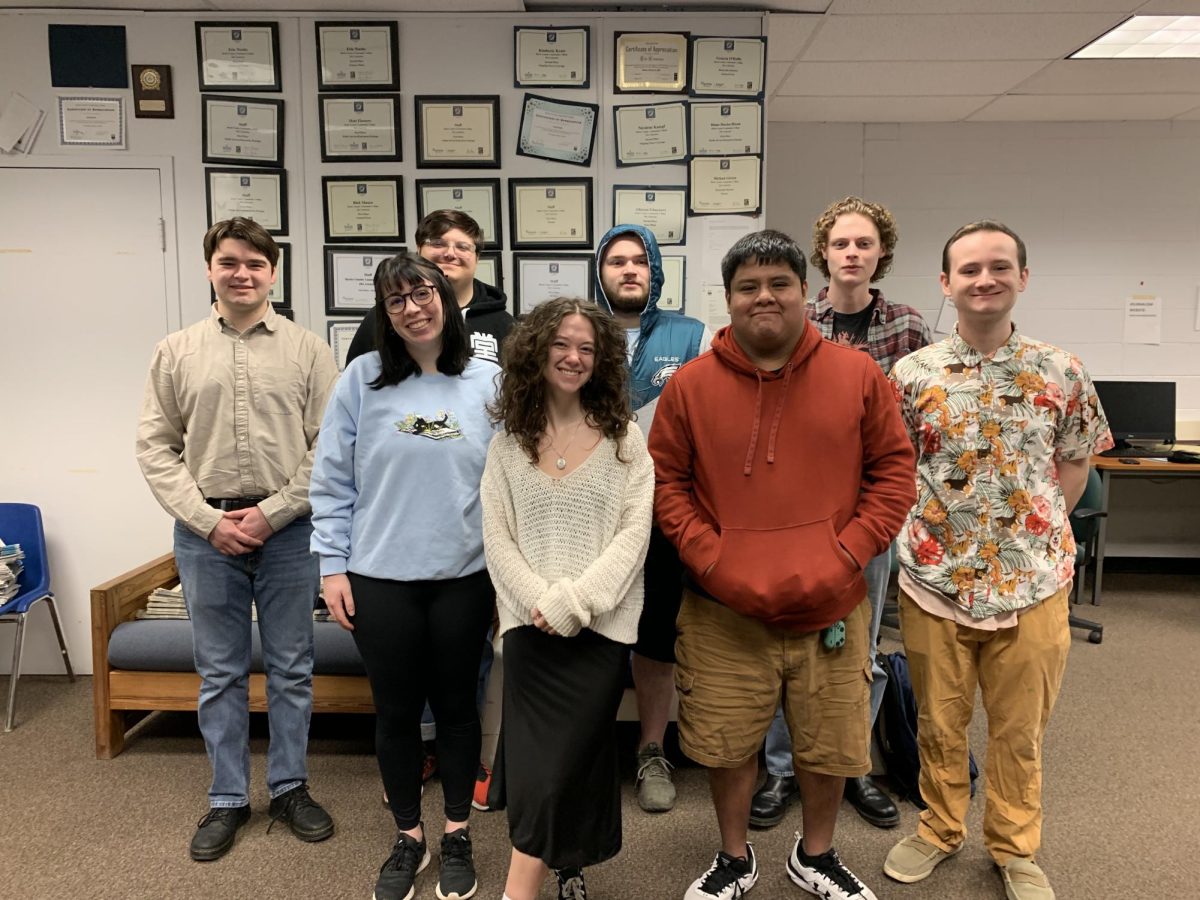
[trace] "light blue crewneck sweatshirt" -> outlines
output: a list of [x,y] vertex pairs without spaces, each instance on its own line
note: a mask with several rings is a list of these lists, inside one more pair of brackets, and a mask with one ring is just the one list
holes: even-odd
[[379,354],[373,351],[352,361],[343,373],[327,406],[317,445],[310,489],[313,528],[311,550],[319,557],[322,576],[350,571],[364,576],[403,581],[457,578],[477,572],[485,567],[479,489],[488,446],[494,432],[485,408],[495,395],[500,369],[492,363],[472,358],[460,377],[423,373],[377,391],[367,386],[380,372]]

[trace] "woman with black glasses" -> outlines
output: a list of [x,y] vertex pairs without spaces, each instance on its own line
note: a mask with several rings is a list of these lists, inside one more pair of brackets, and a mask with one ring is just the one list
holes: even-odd
[[486,407],[495,395],[498,366],[470,356],[467,331],[450,286],[436,264],[404,253],[381,262],[374,276],[376,350],[349,363],[327,408],[316,451],[310,493],[313,510],[313,550],[319,557],[326,604],[337,623],[352,631],[370,682],[377,714],[376,754],[399,836],[375,883],[375,900],[409,900],[417,875],[430,861],[421,815],[422,747],[419,719],[427,696],[438,723],[438,750],[446,817],[436,895],[443,900],[464,900],[477,890],[467,822],[482,744],[475,692],[480,656],[492,614],[494,593],[484,564],[479,487],[492,429]]

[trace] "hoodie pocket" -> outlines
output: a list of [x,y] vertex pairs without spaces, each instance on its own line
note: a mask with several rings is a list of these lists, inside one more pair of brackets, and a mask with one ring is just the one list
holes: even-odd
[[786,619],[788,610],[809,610],[818,618],[820,610],[836,608],[854,588],[862,576],[851,555],[838,543],[831,518],[770,529],[722,528],[717,563],[705,579],[705,587],[718,599],[742,614],[765,620]]

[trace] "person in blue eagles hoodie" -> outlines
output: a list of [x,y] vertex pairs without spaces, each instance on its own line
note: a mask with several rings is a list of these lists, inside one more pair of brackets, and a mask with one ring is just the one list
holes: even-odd
[[[657,308],[664,282],[661,253],[653,233],[641,225],[624,224],[615,226],[602,237],[597,250],[597,301],[626,331],[631,400],[640,428],[648,438],[659,395],[677,368],[709,349],[712,336],[707,327],[697,319]],[[674,664],[675,622],[680,606],[682,591],[682,568],[674,548],[655,527],[645,565],[645,601],[632,658],[632,665],[641,729],[636,762],[639,806],[647,812],[665,812],[674,806],[675,789],[662,747],[674,692]]]

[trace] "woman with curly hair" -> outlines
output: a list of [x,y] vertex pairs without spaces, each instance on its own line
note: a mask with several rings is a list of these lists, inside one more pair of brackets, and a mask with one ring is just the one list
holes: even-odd
[[652,520],[654,472],[641,430],[630,426],[624,334],[614,321],[591,302],[557,298],[538,307],[514,328],[504,346],[505,378],[492,415],[503,428],[490,445],[481,488],[485,554],[497,597],[505,667],[502,734],[493,789],[507,807],[513,853],[505,889],[505,900],[533,900],[549,868],[557,872],[560,899],[585,900],[583,868],[614,857],[621,848],[620,788],[615,727],[629,645],[635,643],[643,596],[642,571]]

